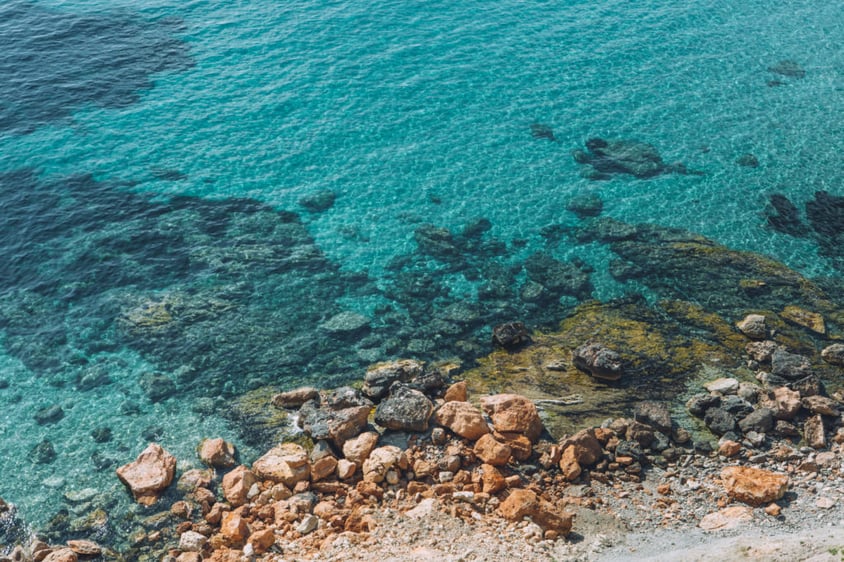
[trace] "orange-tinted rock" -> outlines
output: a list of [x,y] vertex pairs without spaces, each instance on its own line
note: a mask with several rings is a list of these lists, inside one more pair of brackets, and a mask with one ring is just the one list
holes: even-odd
[[379,483],[384,480],[388,471],[394,468],[407,468],[407,461],[402,451],[397,447],[389,445],[373,450],[369,457],[363,464],[363,476],[366,481],[374,483]]
[[597,437],[594,429],[589,428],[577,432],[572,436],[561,441],[560,446],[561,450],[565,453],[565,449],[571,446],[573,458],[582,466],[589,466],[597,462],[603,455],[603,449],[601,444]]
[[220,438],[206,439],[201,442],[198,452],[200,458],[206,465],[217,468],[227,468],[235,465],[235,449],[233,444]]
[[726,457],[732,457],[736,455],[740,452],[741,448],[741,444],[735,441],[730,440],[726,440],[719,445],[719,454]]
[[765,513],[773,517],[778,517],[781,513],[782,509],[779,505],[775,503],[770,503],[765,509]]
[[468,402],[462,401],[451,401],[446,403],[437,409],[433,416],[433,422],[438,425],[445,427],[454,433],[459,436],[473,441],[478,439],[483,435],[489,433],[489,429],[481,411]]
[[804,423],[804,439],[809,446],[818,449],[822,449],[827,446],[827,442],[825,432],[825,427],[821,414],[817,414],[807,419]]
[[289,487],[295,486],[299,482],[308,479],[310,472],[307,453],[303,447],[294,443],[284,443],[273,448],[253,463],[252,470],[259,478],[266,479],[281,483]]
[[465,381],[460,381],[449,386],[444,395],[444,400],[446,403],[454,401],[463,402],[467,401],[468,398],[467,385]]
[[78,562],[78,556],[71,548],[61,548],[51,552],[43,560],[43,562]]
[[827,397],[819,395],[815,395],[813,396],[808,396],[801,399],[802,406],[813,414],[819,414],[829,416],[839,416],[839,409],[836,401]]
[[798,413],[802,406],[800,398],[800,393],[785,387],[778,387],[773,392],[775,414],[778,419],[787,420],[793,419]]
[[247,544],[251,545],[254,553],[261,554],[267,551],[275,542],[275,536],[272,529],[266,529],[260,530],[251,534],[247,540]]
[[102,552],[102,548],[96,543],[89,540],[79,539],[77,540],[68,540],[66,544],[72,550],[79,556],[90,557],[99,556]]
[[490,494],[494,494],[502,490],[506,487],[506,483],[504,477],[497,468],[489,464],[481,464],[475,471],[472,479],[481,485],[482,492]]
[[522,461],[529,459],[534,450],[531,441],[525,435],[517,433],[511,433],[495,432],[494,437],[500,442],[510,447],[512,456],[517,460]]
[[769,503],[781,498],[788,488],[789,480],[786,475],[751,467],[732,466],[723,469],[721,475],[726,491],[730,497],[753,506],[758,506]]
[[495,429],[500,432],[512,432],[525,434],[533,443],[537,440],[542,430],[542,424],[535,406],[533,402],[523,396],[514,394],[500,394],[481,398],[481,405],[485,413],[490,416]]
[[236,468],[225,475],[222,480],[222,489],[225,499],[234,506],[242,505],[246,501],[248,492],[253,484],[257,482],[257,478],[254,473],[245,466],[241,465]]
[[746,506],[731,506],[716,512],[710,513],[703,517],[699,523],[699,527],[705,530],[723,530],[733,528],[745,522],[753,519],[752,510]]
[[511,449],[506,445],[499,443],[491,434],[485,434],[476,442],[473,449],[476,456],[485,463],[495,466],[502,466],[508,463],[511,456]]
[[340,459],[337,464],[336,471],[337,478],[341,480],[345,480],[350,478],[354,475],[357,470],[358,465],[354,462],[350,461],[346,459]]
[[118,477],[131,491],[136,501],[143,505],[151,505],[155,503],[163,492],[171,483],[175,474],[176,458],[163,449],[160,445],[152,443],[138,456],[134,462],[119,467],[116,472]]
[[311,481],[314,482],[324,479],[334,474],[336,470],[338,462],[336,458],[330,455],[322,457],[311,463],[310,473]]
[[342,449],[344,457],[350,461],[355,463],[360,467],[375,448],[379,438],[379,433],[371,431],[362,433],[356,437],[347,440],[343,445]]
[[186,493],[193,492],[198,488],[207,488],[213,480],[214,474],[212,470],[208,469],[191,469],[184,472],[178,480],[177,485],[178,490]]
[[223,514],[220,526],[220,532],[229,545],[238,545],[243,543],[250,534],[248,525],[246,521],[238,510],[227,512]]
[[272,404],[278,408],[297,408],[301,406],[306,402],[318,396],[318,390],[313,387],[302,387],[274,395],[272,399]]
[[541,499],[531,490],[517,489],[512,491],[505,501],[500,504],[499,511],[503,517],[511,521],[519,521],[526,517],[528,517],[545,530],[552,530],[564,536],[568,534],[571,528],[573,516],[569,513],[558,511],[551,503]]
[[576,447],[570,444],[564,448],[559,464],[562,475],[566,481],[572,482],[579,477],[582,471],[580,464],[578,463],[575,451]]

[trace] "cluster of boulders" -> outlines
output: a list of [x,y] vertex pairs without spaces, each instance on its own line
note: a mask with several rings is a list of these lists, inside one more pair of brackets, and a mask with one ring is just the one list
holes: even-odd
[[[711,381],[703,386],[709,392],[692,395],[686,405],[691,414],[702,419],[709,430],[720,437],[720,451],[727,456],[735,456],[743,446],[757,448],[772,444],[772,440],[782,438],[798,441],[802,438],[807,445],[815,449],[826,448],[832,435],[839,431],[844,435],[839,402],[825,395],[821,380],[813,371],[809,358],[789,351],[783,346],[767,338],[770,332],[764,315],[750,314],[738,323],[739,330],[754,341],[747,344],[748,366],[756,371],[757,383],[726,377]],[[826,331],[822,321],[803,311],[791,310],[792,317],[818,333]],[[820,357],[832,364],[844,365],[844,344],[833,344],[823,350]]]

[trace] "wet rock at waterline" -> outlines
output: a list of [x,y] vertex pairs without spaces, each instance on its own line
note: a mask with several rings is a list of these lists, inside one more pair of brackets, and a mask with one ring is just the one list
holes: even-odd
[[599,379],[613,381],[620,379],[623,374],[623,363],[619,354],[600,343],[592,342],[580,346],[572,352],[572,359],[573,363],[577,368],[582,370]]
[[131,491],[136,501],[142,505],[148,506],[157,502],[159,497],[172,481],[175,473],[176,459],[156,443],[152,443],[143,451],[139,455],[136,460],[117,469],[117,476]]

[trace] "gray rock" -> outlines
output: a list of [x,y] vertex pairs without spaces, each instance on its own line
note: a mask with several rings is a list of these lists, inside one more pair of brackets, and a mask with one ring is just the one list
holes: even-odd
[[336,199],[336,195],[333,191],[325,189],[327,190],[320,190],[312,194],[303,196],[298,200],[298,204],[307,210],[313,212],[322,212],[328,210],[334,205]]
[[805,77],[805,71],[796,61],[790,60],[782,60],[768,67],[768,71],[788,77],[801,79]]
[[637,404],[634,410],[634,419],[642,423],[650,426],[667,435],[671,433],[672,422],[669,409],[666,403],[650,401],[644,401]]
[[736,163],[742,167],[757,168],[759,164],[758,158],[754,155],[750,153],[746,153],[736,158]]
[[772,354],[771,358],[772,370],[771,374],[789,380],[797,380],[808,376],[812,374],[811,366],[807,358],[797,354],[793,354],[781,349],[777,349]]
[[572,355],[573,364],[579,369],[588,373],[595,378],[614,381],[620,379],[623,373],[623,363],[619,354],[600,343],[590,342],[575,349]]
[[300,408],[297,423],[302,430],[314,440],[332,440],[336,446],[341,447],[345,441],[361,433],[367,424],[369,414],[373,404],[354,389],[346,387],[330,392],[322,405],[317,399],[307,402]]
[[574,213],[579,217],[583,218],[588,217],[592,217],[600,215],[603,209],[603,203],[600,197],[594,193],[584,193],[574,196],[566,205],[566,209]]
[[388,397],[379,404],[375,413],[375,422],[383,427],[393,430],[425,432],[428,428],[428,421],[433,411],[433,403],[422,393],[409,387],[402,383],[395,383],[390,389]]
[[370,319],[358,313],[350,311],[345,311],[337,314],[324,323],[320,325],[320,328],[327,332],[338,335],[348,335],[363,331],[369,328],[370,324]]
[[734,416],[724,409],[720,407],[712,407],[707,409],[704,417],[704,421],[707,427],[714,433],[719,436],[731,431],[737,431],[736,420]]
[[740,429],[746,434],[749,432],[766,433],[774,427],[774,411],[768,408],[758,408],[740,420],[739,425]]
[[749,356],[756,361],[762,363],[768,363],[771,359],[773,352],[779,347],[777,343],[770,340],[754,342],[748,343],[745,349]]
[[818,395],[813,395],[804,397],[801,400],[801,405],[813,414],[820,414],[828,416],[839,416],[839,410],[838,403],[834,400],[830,398]]
[[524,323],[520,322],[508,322],[502,324],[496,325],[493,329],[492,341],[494,346],[509,350],[514,350],[530,342],[530,337]]
[[49,464],[56,460],[57,456],[56,452],[50,440],[44,439],[30,451],[29,456],[30,460],[36,464]]
[[56,423],[64,417],[64,412],[60,405],[51,405],[38,410],[33,417],[38,425],[44,425]]
[[737,326],[742,333],[751,339],[762,340],[767,337],[768,331],[765,316],[757,314],[749,314],[744,319],[737,323]]
[[720,407],[728,412],[737,418],[742,418],[752,413],[753,411],[753,405],[736,395],[730,395],[722,398]]
[[575,158],[580,162],[591,164],[592,168],[600,174],[629,174],[639,178],[649,178],[665,172],[666,167],[657,149],[652,145],[643,142],[631,140],[606,140],[598,138],[587,139],[586,146],[590,153],[578,154]]
[[819,413],[805,420],[803,431],[804,431],[803,435],[807,445],[815,449],[821,449],[826,447],[827,443],[824,424],[822,416]]
[[643,462],[646,458],[643,450],[640,444],[635,441],[621,441],[616,445],[615,455],[616,457],[621,456],[633,457],[637,462]]
[[395,382],[407,382],[416,377],[424,373],[424,364],[418,361],[407,359],[375,364],[368,368],[364,377],[364,383],[362,391],[368,397],[375,400],[382,398],[386,394],[390,387]]
[[734,378],[730,378],[722,377],[709,382],[703,385],[705,389],[711,392],[716,392],[723,395],[736,393],[739,387],[739,382]]
[[693,396],[686,402],[686,406],[691,414],[697,417],[703,417],[708,409],[719,406],[721,400],[720,396],[705,393],[701,393]]
[[302,520],[296,528],[297,532],[302,535],[306,535],[312,532],[317,528],[319,523],[319,519],[317,516],[310,514],[304,516]]
[[176,393],[176,385],[174,381],[165,375],[158,373],[146,373],[139,378],[139,385],[152,403],[159,402],[170,397]]

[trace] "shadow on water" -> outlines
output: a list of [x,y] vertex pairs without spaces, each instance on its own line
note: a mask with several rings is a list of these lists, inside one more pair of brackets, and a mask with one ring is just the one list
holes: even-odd
[[138,101],[140,92],[153,86],[150,76],[156,72],[184,70],[194,65],[187,44],[172,35],[179,30],[178,22],[147,22],[121,15],[78,15],[47,9],[28,1],[11,1],[0,4],[0,130],[18,134],[30,133],[39,126],[63,120],[86,103],[112,108],[126,107]]

